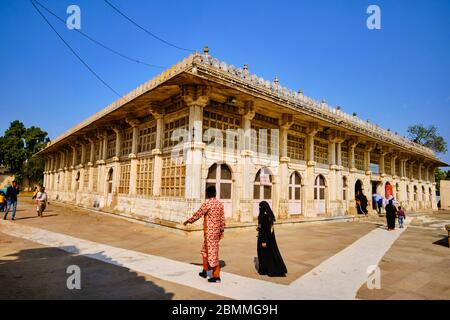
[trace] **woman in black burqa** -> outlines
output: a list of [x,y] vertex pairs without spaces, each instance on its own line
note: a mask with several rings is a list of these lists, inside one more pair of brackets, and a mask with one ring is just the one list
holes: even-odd
[[385,206],[387,225],[387,229],[390,231],[395,229],[395,221],[397,214],[397,208],[393,205],[393,201],[391,200],[390,199],[388,205]]
[[277,245],[273,225],[275,221],[275,217],[269,205],[266,201],[262,201],[259,205],[258,228],[258,240],[257,244],[258,264],[259,264],[258,273],[262,275],[275,276],[286,276],[287,270]]

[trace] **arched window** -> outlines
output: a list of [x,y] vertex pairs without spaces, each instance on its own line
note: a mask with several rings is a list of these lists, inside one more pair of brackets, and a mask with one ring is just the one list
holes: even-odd
[[300,200],[301,198],[301,177],[299,173],[295,172],[291,174],[289,184],[289,200]]
[[345,202],[348,198],[347,194],[348,190],[348,180],[346,176],[344,176],[343,179],[342,184],[343,182],[343,186],[342,193],[343,191],[342,198]]
[[429,200],[431,204],[433,200],[432,192],[432,190],[430,187],[429,189]]
[[417,201],[418,199],[418,190],[417,186],[414,186],[414,201]]
[[225,164],[213,164],[209,169],[207,178],[206,183],[206,187],[211,186],[215,186],[217,191],[217,199],[231,199],[232,181],[232,176],[230,168]]
[[270,200],[272,197],[272,176],[267,168],[262,168],[257,172],[254,183],[254,199],[257,200]]
[[427,201],[426,200],[425,188],[423,185],[421,189],[422,191],[422,197],[421,197],[423,202]]
[[408,184],[406,187],[407,199],[408,202],[410,199],[410,189]]
[[113,185],[113,168],[111,168],[108,173],[107,177],[108,189],[108,193],[112,193]]
[[314,191],[314,199],[317,200],[325,200],[325,179],[322,175],[318,175],[315,180]]

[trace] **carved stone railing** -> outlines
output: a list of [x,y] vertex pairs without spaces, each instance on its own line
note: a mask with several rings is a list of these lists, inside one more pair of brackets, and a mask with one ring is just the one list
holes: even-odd
[[279,85],[278,80],[272,81],[266,80],[260,77],[255,74],[249,73],[247,69],[235,67],[217,59],[208,54],[201,54],[197,53],[194,57],[194,67],[193,71],[195,71],[195,65],[203,65],[209,67],[236,78],[240,81],[245,82],[281,99],[289,101],[300,109],[311,108],[328,118],[334,119],[335,121],[349,125],[355,129],[384,141],[399,145],[404,148],[413,152],[418,152],[439,160],[431,149],[427,148],[408,139],[374,124],[344,112],[340,109],[331,107],[325,102],[320,102],[295,91]]

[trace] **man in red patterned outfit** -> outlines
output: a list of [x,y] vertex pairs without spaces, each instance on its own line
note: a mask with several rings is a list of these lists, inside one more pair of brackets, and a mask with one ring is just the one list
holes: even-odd
[[207,199],[200,208],[191,218],[184,222],[184,224],[193,223],[202,217],[204,217],[204,243],[201,252],[203,259],[203,271],[198,274],[205,279],[207,276],[207,271],[212,269],[212,277],[207,281],[212,282],[220,282],[219,247],[219,242],[223,237],[224,229],[225,225],[224,208],[223,204],[218,200],[216,198],[216,190],[214,186],[209,186],[206,190],[206,197]]

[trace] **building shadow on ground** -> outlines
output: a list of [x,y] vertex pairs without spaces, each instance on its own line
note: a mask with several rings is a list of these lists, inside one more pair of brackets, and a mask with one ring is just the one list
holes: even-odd
[[[75,247],[62,249],[54,248],[38,248],[22,250],[0,258],[0,299],[5,300],[28,299],[59,299],[63,300],[80,299],[134,299],[169,300],[173,298],[174,294],[166,291],[164,288],[146,279],[130,269],[116,265],[96,260],[100,258],[115,263],[113,260],[101,253],[95,254],[96,259],[78,255]],[[67,273],[67,268],[72,265],[78,266],[81,271],[81,289],[68,289],[67,282],[72,273]]]

